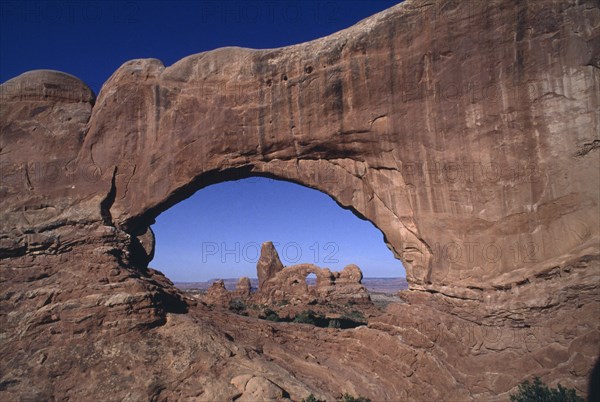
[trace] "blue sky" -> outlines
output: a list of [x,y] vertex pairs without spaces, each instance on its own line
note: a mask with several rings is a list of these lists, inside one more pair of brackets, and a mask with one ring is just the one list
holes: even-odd
[[169,65],[188,55],[226,46],[237,46],[255,48],[273,48],[302,42],[318,38],[348,27],[362,19],[390,7],[400,1],[382,0],[271,0],[261,1],[245,0],[141,1],[117,0],[88,1],[84,0],[52,1],[1,0],[0,7],[0,80],[5,81],[28,70],[44,68],[67,72],[83,79],[97,94],[103,82],[124,62],[137,58],[157,58]]
[[[225,46],[238,46],[254,48],[273,48],[312,40],[351,26],[360,20],[394,5],[399,1],[380,0],[228,1],[224,0],[184,1],[4,1],[0,1],[0,78],[2,82],[32,69],[54,69],[72,74],[83,80],[97,93],[110,75],[124,62],[137,58],[157,58],[169,65],[188,55]],[[252,178],[241,181],[221,183],[204,189],[160,215],[154,227],[157,240],[156,257],[151,264],[176,281],[204,280],[217,277],[255,276],[256,246],[267,239],[276,242],[284,263],[309,262],[339,270],[347,263],[357,263],[368,277],[404,276],[404,270],[384,244],[381,233],[369,223],[342,209],[325,194],[295,184],[263,178]]]
[[156,255],[151,265],[166,273],[172,280],[185,281],[205,280],[218,277],[229,278],[243,276],[256,277],[256,263],[259,255],[260,245],[263,241],[273,241],[284,265],[290,265],[306,262],[340,271],[347,264],[353,263],[362,268],[364,276],[375,277],[391,277],[404,276],[402,265],[385,246],[381,232],[369,222],[361,220],[350,211],[340,207],[328,196],[321,192],[288,182],[264,178],[254,177],[242,180],[225,182],[207,187],[161,214],[153,227],[156,238]]

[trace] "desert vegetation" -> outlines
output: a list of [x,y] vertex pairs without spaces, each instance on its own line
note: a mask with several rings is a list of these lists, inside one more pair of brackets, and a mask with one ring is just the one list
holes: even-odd
[[510,400],[514,402],[584,402],[583,398],[577,395],[576,390],[572,388],[568,388],[564,387],[559,383],[556,388],[549,388],[546,384],[541,381],[539,377],[534,377],[533,381],[526,380],[519,385],[516,393],[510,395]]
[[[361,396],[356,397],[351,395],[352,394],[344,393],[338,401],[339,402],[371,402],[371,399],[366,398]],[[309,396],[303,399],[302,398],[302,402],[327,402],[322,400],[315,397],[314,394],[310,394]]]

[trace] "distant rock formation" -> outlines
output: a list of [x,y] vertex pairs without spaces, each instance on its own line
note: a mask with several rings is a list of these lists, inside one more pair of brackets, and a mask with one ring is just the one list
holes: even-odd
[[[333,272],[326,268],[321,268],[312,264],[300,264],[280,269],[280,259],[271,242],[265,242],[262,247],[265,252],[265,258],[261,258],[257,265],[257,272],[269,272],[268,277],[263,277],[262,286],[259,285],[256,299],[263,303],[273,303],[285,300],[293,304],[324,303],[339,303],[351,300],[355,302],[369,302],[370,298],[367,290],[361,283],[362,273],[359,267],[353,264],[347,266],[340,272]],[[316,284],[312,286],[307,285],[306,278],[313,273],[316,277]]]
[[[351,301],[355,303],[367,303],[371,301],[368,291],[361,283],[363,276],[359,267],[353,264],[346,266],[341,272],[333,272],[327,268],[321,268],[312,264],[300,264],[284,268],[272,241],[262,243],[261,256],[257,264],[257,272],[259,279],[259,287],[256,293],[251,293],[251,283],[248,277],[239,278],[235,291],[231,292],[226,289],[223,280],[218,280],[213,283],[202,298],[206,303],[215,305],[228,306],[233,298],[237,298],[263,304],[274,304],[282,301],[286,301],[294,305],[317,303],[325,304],[330,303],[345,303]],[[305,278],[312,273],[316,276],[316,284],[309,286]]]
[[204,301],[209,304],[219,305],[223,306],[227,306],[232,299],[232,293],[227,290],[224,284],[224,280],[216,280],[210,287],[207,291],[204,297]]
[[250,297],[252,288],[250,279],[247,277],[241,277],[238,282],[234,293],[236,297],[243,298],[248,298]]
[[277,273],[281,271],[284,267],[272,242],[264,242],[261,247],[261,253],[257,265],[257,273],[259,282],[258,289],[261,290],[267,281],[274,277]]

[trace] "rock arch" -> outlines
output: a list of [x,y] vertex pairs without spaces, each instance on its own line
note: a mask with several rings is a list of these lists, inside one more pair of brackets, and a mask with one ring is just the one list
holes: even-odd
[[[584,184],[596,175],[576,152],[588,141],[593,145],[592,130],[569,119],[577,108],[592,116],[588,102],[593,87],[579,87],[573,102],[557,102],[541,95],[538,102],[548,102],[566,118],[558,125],[526,95],[518,84],[523,77],[515,75],[488,84],[512,97],[510,114],[495,99],[482,98],[476,108],[467,94],[451,98],[406,97],[413,74],[428,74],[431,85],[456,86],[453,66],[468,55],[456,37],[446,37],[446,47],[455,49],[452,57],[438,58],[437,42],[429,42],[430,52],[415,54],[408,50],[410,34],[401,28],[410,17],[400,6],[332,36],[290,48],[270,50],[227,48],[188,57],[167,68],[156,59],[135,60],[125,64],[106,81],[92,109],[92,95],[85,85],[73,77],[54,72],[30,72],[4,84],[4,100],[17,110],[24,97],[43,106],[50,103],[77,117],[64,124],[51,114],[37,113],[31,120],[59,133],[71,143],[60,172],[70,170],[71,176],[51,187],[70,186],[67,196],[74,206],[88,203],[84,217],[61,211],[64,194],[44,194],[45,189],[33,188],[34,199],[44,197],[56,214],[68,220],[102,220],[135,235],[142,232],[156,214],[204,185],[232,178],[259,174],[290,180],[325,192],[341,205],[370,220],[384,233],[387,244],[405,265],[412,286],[489,286],[499,281],[519,282],[599,235],[597,213],[586,206],[597,204],[598,193]],[[484,59],[503,59],[502,49],[481,49],[487,57],[473,60],[472,71],[485,70]],[[50,135],[47,155],[35,157],[45,162],[65,153],[65,147]],[[562,127],[574,127],[579,139],[570,145],[556,140]],[[594,78],[590,67],[571,65],[572,59],[560,60],[580,72],[565,79]],[[536,129],[538,137],[523,136],[521,126],[502,118],[510,115]],[[529,81],[545,72],[533,51]],[[13,115],[7,116],[5,134],[15,127]],[[37,144],[46,134],[30,133]],[[506,144],[504,153],[495,152],[498,142]],[[449,106],[458,119],[444,117]],[[473,113],[483,117],[471,123]],[[5,146],[11,149],[17,145],[9,141]],[[21,190],[8,194],[22,197]],[[8,159],[18,165],[24,160]],[[61,89],[48,93],[48,87]],[[9,198],[4,205],[15,205]]]
[[[477,82],[497,95],[510,96],[501,104],[496,96],[481,97],[476,104],[473,92],[444,97],[434,86],[457,87],[456,70],[470,56],[472,72],[487,71],[486,59],[505,63],[503,48],[471,43],[485,57],[475,58],[456,36],[443,36],[422,44],[419,53],[409,49],[415,39],[403,26],[415,18],[408,5],[394,8],[329,37],[288,48],[268,50],[225,48],[188,57],[168,67],[153,58],[127,62],[107,80],[97,99],[78,79],[58,72],[31,72],[3,84],[5,148],[12,152],[5,163],[20,171],[27,162],[54,163],[59,173],[53,181],[34,186],[24,180],[5,190],[4,210],[17,216],[6,220],[5,230],[80,221],[102,221],[135,236],[143,232],[156,214],[200,188],[214,182],[257,174],[289,180],[320,190],[378,227],[395,255],[403,260],[412,288],[489,287],[521,282],[570,254],[572,249],[591,246],[598,236],[597,191],[586,184],[599,176],[588,161],[595,150],[592,126],[579,124],[573,119],[592,118],[597,78],[585,60],[556,56],[575,73],[560,79],[570,80],[574,100],[561,102],[519,82],[534,82],[547,73],[539,52],[528,53],[528,77],[515,71],[494,81]],[[39,156],[23,151],[23,139],[44,147],[47,152]],[[575,142],[567,143],[560,134],[574,131]],[[64,114],[64,120],[49,112],[48,105]],[[445,57],[439,43],[454,51]],[[37,124],[49,132],[31,131]],[[558,123],[548,113],[564,116]],[[595,85],[578,86],[580,79]],[[426,74],[428,82],[413,80]],[[408,91],[414,83],[420,92]],[[581,44],[591,46],[591,37]]]

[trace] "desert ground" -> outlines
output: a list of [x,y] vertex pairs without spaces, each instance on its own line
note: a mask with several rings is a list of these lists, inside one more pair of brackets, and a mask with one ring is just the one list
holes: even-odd
[[[155,58],[132,59],[115,70],[96,95],[79,77],[53,70],[27,71],[0,85],[0,375],[1,401],[338,401],[346,397],[383,401],[507,401],[525,380],[539,378],[550,387],[566,386],[582,398],[598,399],[600,334],[600,10],[597,0],[483,1],[408,0],[321,39],[274,49],[227,47],[190,55],[168,65]],[[406,283],[364,279],[360,268],[352,263],[337,271],[305,262],[284,268],[270,239],[254,239],[262,244],[254,282],[248,278],[178,287],[152,265],[156,244],[152,226],[160,214],[212,184],[258,176],[293,182],[320,191],[381,231],[383,242],[406,269]]]

